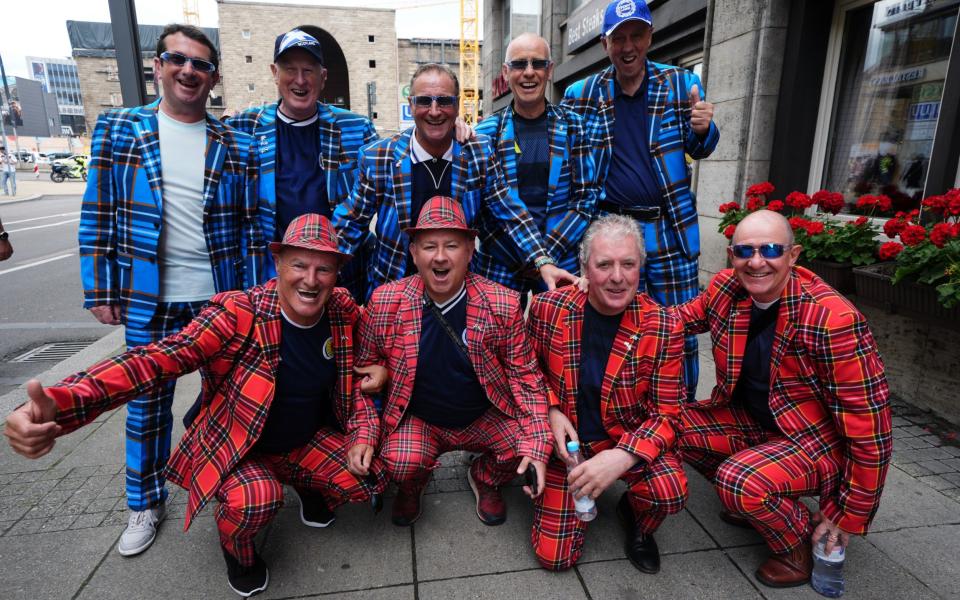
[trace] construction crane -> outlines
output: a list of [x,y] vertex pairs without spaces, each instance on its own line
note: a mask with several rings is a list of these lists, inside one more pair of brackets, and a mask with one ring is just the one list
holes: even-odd
[[477,123],[479,116],[480,101],[479,94],[480,90],[479,82],[480,51],[478,38],[479,8],[479,0],[460,0],[460,22],[461,26],[459,75],[460,83],[460,115],[466,123],[472,126]]
[[184,23],[196,26],[199,26],[199,13],[198,0],[183,0],[182,4],[183,8],[182,10],[183,14]]

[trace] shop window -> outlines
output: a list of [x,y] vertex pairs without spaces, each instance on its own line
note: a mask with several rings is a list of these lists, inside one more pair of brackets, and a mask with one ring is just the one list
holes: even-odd
[[949,56],[957,23],[958,7],[956,2],[934,2],[930,0],[886,0],[842,9],[842,32],[829,127],[824,137],[826,141],[820,187],[842,192],[850,204],[863,194],[885,194],[893,200],[893,211],[904,211],[919,207],[940,113]]

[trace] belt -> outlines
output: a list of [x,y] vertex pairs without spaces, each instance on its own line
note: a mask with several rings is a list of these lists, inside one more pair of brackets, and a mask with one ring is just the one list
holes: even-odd
[[659,219],[661,215],[661,210],[659,206],[639,207],[626,207],[619,204],[607,201],[599,201],[598,208],[606,212],[628,216],[641,221],[655,221]]

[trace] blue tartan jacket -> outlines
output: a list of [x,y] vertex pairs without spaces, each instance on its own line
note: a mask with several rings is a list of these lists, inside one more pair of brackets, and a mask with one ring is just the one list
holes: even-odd
[[[402,229],[416,224],[411,217],[412,181],[411,139],[413,127],[362,148],[358,161],[358,176],[352,192],[346,202],[337,207],[332,223],[339,233],[341,252],[353,253],[363,241],[372,219],[376,215],[376,246],[368,271],[368,297],[377,286],[405,277],[409,239]],[[483,218],[494,220],[506,231],[510,250],[516,261],[532,265],[537,259],[548,257],[535,224],[519,199],[506,183],[488,139],[485,135],[477,135],[475,139],[463,144],[453,141],[451,195],[462,204],[466,221],[473,227]]]
[[[99,115],[92,140],[87,185],[82,203],[78,237],[85,308],[108,304],[120,304],[124,323],[145,326],[153,316],[160,292],[160,276],[157,261],[163,209],[161,161],[157,113],[160,99],[146,106],[109,110]],[[257,211],[257,154],[253,151],[253,137],[229,128],[209,114],[206,118],[207,144],[205,154],[203,227],[210,258],[216,292],[242,289],[259,283],[265,255],[265,246]]]
[[[558,266],[574,274],[579,272],[578,249],[579,243],[596,210],[597,193],[593,155],[579,115],[568,109],[548,103],[546,105],[549,158],[546,231],[542,232],[545,249]],[[481,219],[480,246],[476,252],[471,270],[497,282],[517,290],[522,290],[523,284],[520,272],[526,265],[517,262],[504,246],[506,232],[497,222],[489,219]],[[518,166],[519,158],[516,142],[513,107],[510,105],[486,118],[477,126],[476,132],[490,137],[508,185],[518,197]],[[545,290],[541,280],[534,272],[537,283]]]
[[[719,131],[715,123],[711,123],[709,132],[702,140],[690,127],[689,89],[695,84],[699,87],[701,98],[706,98],[700,78],[688,70],[647,60],[647,93],[650,136],[648,140],[651,156],[666,210],[666,219],[677,235],[682,249],[688,259],[698,258],[700,251],[700,244],[695,196],[690,189],[690,169],[684,154],[696,159],[705,158],[713,152],[719,140]],[[576,82],[567,88],[562,104],[581,115],[594,152],[600,201],[605,198],[605,185],[611,161],[614,131],[614,114],[615,76],[614,69],[611,65],[599,73]]]
[[[326,178],[326,193],[332,214],[337,205],[345,201],[353,186],[356,175],[356,160],[360,148],[378,138],[375,128],[369,119],[345,110],[318,102],[317,107],[319,130],[320,161]],[[267,239],[274,235],[276,224],[276,183],[277,113],[279,102],[247,109],[225,122],[240,131],[251,134],[256,138],[260,163],[259,186],[261,226]],[[267,260],[265,280],[276,275],[274,262]]]

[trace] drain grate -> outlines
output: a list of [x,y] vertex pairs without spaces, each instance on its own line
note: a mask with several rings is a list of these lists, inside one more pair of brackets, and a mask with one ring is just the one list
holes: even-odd
[[80,341],[78,342],[58,342],[45,344],[24,353],[11,360],[11,363],[53,362],[65,359],[88,347],[92,342],[88,341]]

